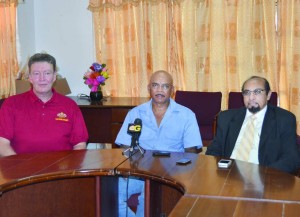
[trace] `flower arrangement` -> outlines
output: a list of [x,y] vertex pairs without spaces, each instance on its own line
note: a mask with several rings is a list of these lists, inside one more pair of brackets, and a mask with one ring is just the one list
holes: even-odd
[[95,62],[90,66],[90,70],[85,73],[83,79],[85,80],[84,83],[88,85],[91,89],[91,92],[94,92],[101,91],[101,86],[105,86],[105,82],[109,77],[108,71],[106,67],[106,64],[100,64]]

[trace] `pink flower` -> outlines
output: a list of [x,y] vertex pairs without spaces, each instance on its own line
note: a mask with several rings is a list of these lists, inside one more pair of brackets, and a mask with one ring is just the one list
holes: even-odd
[[99,82],[95,79],[90,78],[86,79],[85,83],[88,85],[97,86],[101,85],[100,84],[100,82]]
[[85,73],[83,77],[84,81],[85,79],[84,83],[88,85],[92,92],[101,91],[101,86],[105,85],[105,82],[109,77],[108,71],[106,67],[106,64],[93,63],[89,68],[90,70],[86,72]]
[[98,90],[98,86],[92,86],[91,89],[92,92],[97,92]]
[[90,78],[93,72],[89,71],[87,71],[84,76],[86,78]]

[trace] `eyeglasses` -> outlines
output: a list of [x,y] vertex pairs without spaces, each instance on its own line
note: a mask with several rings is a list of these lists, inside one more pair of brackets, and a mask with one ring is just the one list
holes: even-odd
[[261,95],[263,91],[266,91],[263,89],[256,89],[252,91],[248,90],[243,90],[242,93],[243,96],[250,96],[252,92],[255,96],[257,96]]
[[166,91],[170,89],[172,86],[171,84],[161,84],[161,85],[157,83],[151,83],[152,90],[153,89],[157,90],[157,89],[161,88]]

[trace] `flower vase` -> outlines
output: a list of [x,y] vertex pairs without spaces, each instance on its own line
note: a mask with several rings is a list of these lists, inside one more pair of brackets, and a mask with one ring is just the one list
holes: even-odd
[[102,100],[103,99],[103,95],[102,91],[92,92],[91,90],[90,95],[90,100],[93,102],[98,102]]

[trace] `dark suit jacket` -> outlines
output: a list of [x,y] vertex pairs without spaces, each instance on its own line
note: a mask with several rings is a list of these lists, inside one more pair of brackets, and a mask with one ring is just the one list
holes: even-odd
[[[291,173],[295,172],[300,166],[300,158],[299,149],[296,142],[296,118],[292,113],[281,108],[268,105],[266,113],[263,122],[259,146],[259,164],[265,166],[274,168]],[[209,155],[220,156],[230,158],[246,114],[246,108],[242,108],[238,109],[233,109],[221,112],[218,117],[217,126],[217,133],[212,143],[208,146],[206,154]]]

